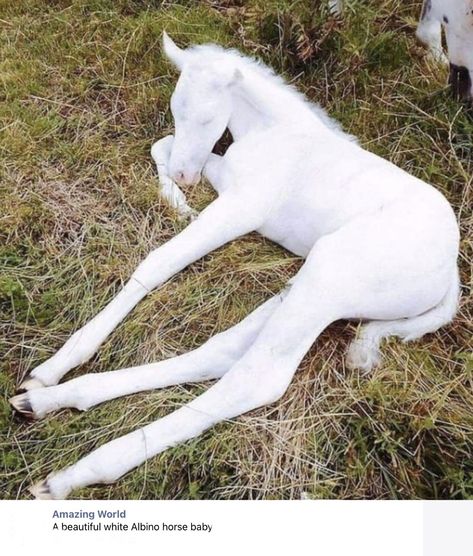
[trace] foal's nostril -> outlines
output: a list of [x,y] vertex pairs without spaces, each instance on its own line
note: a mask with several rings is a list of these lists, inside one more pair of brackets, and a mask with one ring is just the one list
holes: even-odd
[[185,178],[184,173],[183,171],[176,171],[173,177],[175,182],[176,181],[178,183],[183,183]]
[[449,84],[451,85],[453,94],[456,99],[462,101],[467,101],[472,99],[472,80],[468,68],[462,66],[458,66],[454,64],[450,64],[450,69]]
[[200,172],[192,173],[187,172],[183,171],[176,171],[171,174],[172,180],[179,185],[183,186],[190,185],[195,185],[200,179]]

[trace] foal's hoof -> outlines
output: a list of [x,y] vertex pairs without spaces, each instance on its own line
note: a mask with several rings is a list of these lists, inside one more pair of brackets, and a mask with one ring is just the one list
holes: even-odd
[[363,374],[367,374],[381,363],[381,355],[377,346],[375,343],[358,338],[352,341],[348,348],[345,361],[348,368],[352,370],[360,370]]
[[195,220],[198,217],[199,213],[195,210],[189,207],[187,207],[183,209],[178,209],[178,219],[181,221],[187,221],[191,222]]
[[50,490],[47,479],[37,483],[33,485],[28,489],[31,494],[36,498],[34,499],[43,500],[53,500],[54,498]]
[[27,393],[17,395],[9,399],[9,401],[16,411],[20,413],[25,417],[29,419],[36,419],[37,417],[34,412],[32,407]]
[[18,388],[19,391],[27,391],[31,390],[45,387],[45,385],[38,379],[34,377],[31,376],[25,380]]

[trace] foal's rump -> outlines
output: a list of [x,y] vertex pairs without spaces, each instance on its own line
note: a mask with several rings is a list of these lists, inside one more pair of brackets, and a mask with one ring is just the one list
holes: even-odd
[[372,213],[360,216],[333,233],[322,238],[316,243],[307,260],[308,266],[323,268],[331,290],[343,295],[343,318],[375,319],[388,320],[407,318],[419,315],[438,305],[448,292],[457,276],[458,232],[453,212],[443,197],[433,190],[434,200],[424,194],[414,195],[408,199],[397,201]]

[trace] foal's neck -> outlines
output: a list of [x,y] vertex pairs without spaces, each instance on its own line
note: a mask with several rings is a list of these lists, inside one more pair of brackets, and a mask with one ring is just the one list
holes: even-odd
[[246,66],[241,70],[245,77],[240,84],[236,86],[233,95],[233,109],[229,124],[229,128],[235,140],[240,139],[248,133],[255,130],[267,128],[286,122],[296,126],[299,122],[305,126],[309,123],[315,127],[327,128],[304,99],[287,85],[273,77],[260,72],[256,69]]

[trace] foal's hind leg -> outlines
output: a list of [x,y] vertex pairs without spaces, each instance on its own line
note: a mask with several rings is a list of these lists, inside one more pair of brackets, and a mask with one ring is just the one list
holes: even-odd
[[333,302],[333,288],[337,286],[337,277],[332,275],[323,280],[316,264],[312,269],[300,271],[294,283],[283,301],[270,317],[252,345],[246,352],[218,382],[189,404],[145,427],[102,446],[70,467],[52,475],[31,489],[32,493],[39,498],[64,498],[74,489],[96,483],[110,483],[151,457],[179,443],[197,436],[218,422],[229,419],[266,404],[272,403],[281,397],[287,388],[302,358],[314,340],[327,325],[336,320],[339,313],[338,302]]
[[380,344],[383,339],[392,336],[396,336],[406,342],[418,339],[426,334],[434,332],[451,321],[454,317],[457,309],[459,296],[459,286],[458,273],[455,271],[455,276],[447,293],[440,303],[432,309],[416,317],[389,321],[373,321],[363,326],[357,338],[350,344],[347,354],[346,362],[349,368],[362,370],[367,373],[381,362]]
[[268,319],[280,304],[287,292],[283,292],[266,302],[235,326],[211,338],[199,348],[183,355],[163,361],[142,366],[101,373],[94,373],[79,377],[59,385],[46,388],[35,389],[14,397],[10,401],[17,410],[29,417],[38,418],[44,417],[48,413],[62,408],[69,407],[85,410],[105,401],[130,394],[190,382],[197,382],[219,378],[225,374],[237,360],[241,358],[254,341],[257,335]]

